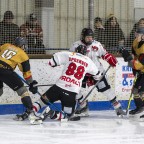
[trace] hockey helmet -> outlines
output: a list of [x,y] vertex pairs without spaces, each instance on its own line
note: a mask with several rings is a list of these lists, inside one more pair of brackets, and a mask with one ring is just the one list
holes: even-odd
[[84,39],[86,36],[92,36],[92,38],[94,34],[92,30],[93,29],[88,28],[84,28],[82,31],[82,35]]
[[79,45],[75,50],[75,52],[85,55],[86,55],[87,50],[86,46],[82,45]]
[[[28,47],[28,42],[26,38],[22,37],[18,37],[14,40],[13,44],[18,47],[23,48],[25,49],[25,51]],[[23,46],[24,46],[25,47],[23,47]]]

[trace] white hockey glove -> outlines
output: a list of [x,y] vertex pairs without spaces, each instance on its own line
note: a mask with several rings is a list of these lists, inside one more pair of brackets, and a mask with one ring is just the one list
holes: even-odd
[[98,73],[94,76],[93,77],[96,81],[100,80],[100,79],[102,75],[99,70]]

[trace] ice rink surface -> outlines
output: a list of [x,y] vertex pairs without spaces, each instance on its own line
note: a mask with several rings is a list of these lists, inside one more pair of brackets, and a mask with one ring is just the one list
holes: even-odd
[[13,115],[1,115],[0,118],[0,144],[143,144],[144,142],[144,122],[140,122],[136,119],[132,119],[132,118],[129,119],[125,118],[121,119],[116,116],[114,111],[96,111],[94,112],[90,111],[90,116],[86,118],[82,118],[80,121],[71,121],[63,123],[57,121],[47,120],[41,125],[31,125],[30,126],[29,121],[25,121],[19,122],[13,120]]

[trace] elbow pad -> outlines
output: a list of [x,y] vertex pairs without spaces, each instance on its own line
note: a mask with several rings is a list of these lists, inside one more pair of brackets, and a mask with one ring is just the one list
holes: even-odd
[[51,58],[48,64],[52,67],[53,67],[57,66],[57,64],[54,58],[55,57]]

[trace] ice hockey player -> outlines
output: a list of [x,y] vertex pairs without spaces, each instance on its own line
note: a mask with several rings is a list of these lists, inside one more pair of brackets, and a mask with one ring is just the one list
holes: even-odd
[[34,117],[37,118],[38,118],[33,110],[33,107],[29,92],[28,91],[26,87],[24,85],[22,81],[19,77],[14,71],[17,66],[19,67],[19,69],[23,74],[23,76],[27,82],[30,86],[29,90],[34,94],[37,92],[37,85],[36,87],[37,82],[32,78],[32,74],[30,69],[30,65],[28,56],[25,52],[24,50],[27,48],[27,41],[26,39],[21,37],[17,37],[14,41],[13,44],[8,43],[4,44],[0,47],[0,95],[4,94],[3,93],[3,83],[4,83],[9,86],[12,90],[16,91],[17,93],[21,98],[21,100],[23,104],[27,109],[30,115],[29,116],[30,119]]
[[[100,61],[98,60],[101,58],[106,61],[113,67],[115,67],[117,63],[117,61],[115,57],[111,54],[106,51],[103,47],[100,42],[94,40],[93,37],[94,33],[93,33],[92,29],[88,28],[84,28],[82,31],[81,36],[81,40],[74,42],[70,49],[71,52],[74,52],[76,48],[80,45],[83,45],[87,47],[87,51],[86,55],[93,61],[98,68],[101,73],[105,72],[104,71],[104,69]],[[110,85],[105,75],[102,80],[100,82],[96,87],[98,91],[99,92],[103,93],[108,99],[111,103],[115,110],[117,115],[125,115],[125,113],[122,109],[121,105],[118,101],[115,94]],[[81,116],[88,116],[88,103],[86,102],[80,105],[80,109],[79,110],[75,113]],[[83,83],[84,83],[83,86],[85,89],[87,83],[88,86],[93,85],[97,82],[91,78],[87,77],[85,77]],[[77,95],[77,98],[79,98],[79,102],[81,103],[81,102],[83,99],[84,98],[81,92]]]
[[[55,53],[51,59],[50,58],[49,64],[51,67],[55,67],[60,65],[64,65],[64,68],[62,74],[58,80],[57,80],[56,84],[49,88],[42,96],[38,101],[33,104],[33,109],[37,112],[42,108],[46,106],[50,103],[54,103],[56,101],[60,100],[62,106],[62,110],[65,112],[68,117],[70,117],[75,110],[76,100],[76,96],[79,92],[81,88],[82,82],[83,79],[86,73],[92,74],[91,75],[95,78],[93,79],[98,79],[101,77],[101,73],[98,70],[98,69],[91,59],[86,56],[84,56],[86,52],[86,47],[82,45],[81,45],[76,48],[76,53],[74,52],[59,52]],[[48,106],[46,111],[45,112],[49,114],[51,119],[60,120],[65,118],[65,115],[64,115],[60,112],[50,110]],[[26,115],[25,113],[21,115],[17,115],[18,119],[23,120],[27,117],[23,116]]]
[[[136,37],[134,41],[133,40],[132,51],[132,55],[123,47],[119,48],[119,51],[124,59],[125,62],[128,62],[128,66],[132,67],[137,74],[137,77],[135,83],[133,87],[132,92],[134,96],[134,100],[136,108],[136,109],[130,111],[129,113],[130,115],[134,115],[139,114],[140,116],[142,111],[143,113],[144,109],[144,28],[138,28],[136,32]],[[140,117],[144,118],[144,115],[143,115],[139,117],[142,118]]]

